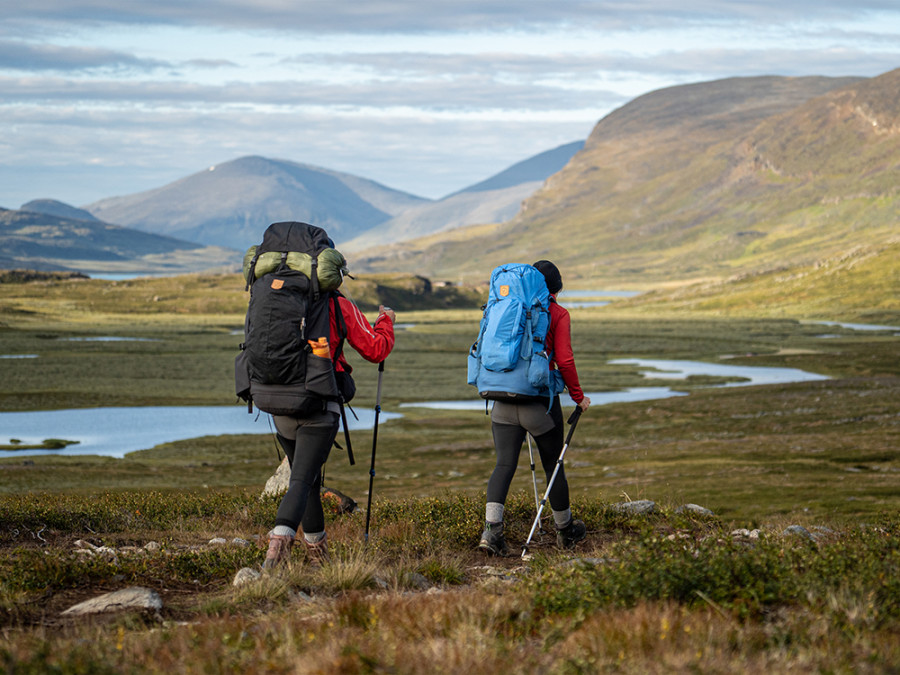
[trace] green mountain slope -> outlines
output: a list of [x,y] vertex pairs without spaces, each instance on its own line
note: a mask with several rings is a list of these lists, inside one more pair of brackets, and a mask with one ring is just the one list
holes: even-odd
[[746,273],[721,281],[696,283],[676,289],[650,292],[634,299],[617,301],[617,310],[633,310],[658,316],[683,311],[721,316],[784,316],[798,318],[826,318],[895,326],[900,324],[900,235],[885,242],[871,245],[857,245],[838,255],[806,265],[798,265],[756,273]]
[[410,246],[376,251],[358,264],[376,269],[400,269],[435,276],[482,278],[495,265],[510,260],[555,259],[567,272],[568,278],[583,285],[648,286],[678,280],[731,277],[735,274],[805,264],[832,257],[855,245],[884,243],[897,229],[897,186],[900,182],[900,69],[875,78],[740,78],[669,88],[642,96],[598,122],[583,150],[526,203],[515,219],[499,225],[415,242]]

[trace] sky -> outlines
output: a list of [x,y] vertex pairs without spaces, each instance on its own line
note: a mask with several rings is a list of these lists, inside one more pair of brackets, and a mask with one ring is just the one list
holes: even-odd
[[900,66],[900,2],[889,0],[459,0],[152,0],[0,0],[0,207],[15,209],[33,199],[50,198],[81,207],[103,198],[145,191],[248,154],[283,159],[349,173],[419,196],[436,199],[483,180],[524,159],[566,143],[586,139],[600,118],[645,92],[687,83],[762,75],[876,76]]

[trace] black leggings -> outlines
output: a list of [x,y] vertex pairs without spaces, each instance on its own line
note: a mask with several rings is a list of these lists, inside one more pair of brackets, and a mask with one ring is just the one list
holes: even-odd
[[[496,502],[504,505],[514,475],[516,471],[522,446],[526,437],[526,429],[521,426],[491,422],[497,462],[488,482],[487,493],[487,502]],[[550,412],[555,428],[534,438],[545,475],[548,483],[557,464],[564,442],[564,429],[561,406],[557,397]],[[553,511],[565,511],[570,507],[568,486],[563,465],[561,465],[549,495],[549,501]]]
[[289,487],[278,508],[275,526],[284,525],[296,530],[301,523],[304,532],[311,533],[323,532],[325,528],[324,514],[320,495],[321,479],[321,469],[328,457],[338,429],[338,415],[328,412],[312,423],[300,423],[296,430],[296,439],[292,440],[278,434],[278,439],[285,451],[291,468]]

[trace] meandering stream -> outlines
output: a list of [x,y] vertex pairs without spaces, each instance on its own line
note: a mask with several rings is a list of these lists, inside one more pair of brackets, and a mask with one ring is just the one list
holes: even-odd
[[[0,457],[39,455],[81,455],[86,454],[121,457],[129,452],[151,448],[159,444],[210,435],[271,433],[270,417],[263,413],[248,414],[245,407],[234,405],[199,407],[124,407],[0,413],[0,444],[16,438],[24,445],[40,444],[46,438],[56,438],[79,442],[59,450],[22,450],[0,451]],[[744,378],[740,381],[715,386],[730,387],[797,382],[828,379],[824,376],[796,369],[719,364],[691,361],[633,359],[619,359],[610,363],[637,366],[645,377],[656,379],[683,379],[691,375],[704,375]],[[635,387],[620,391],[587,393],[594,405],[659,399],[688,394],[668,387]],[[400,408],[409,407],[467,410],[484,410],[485,402],[473,395],[472,399],[452,401],[426,401],[402,404]],[[358,421],[348,414],[350,430],[370,429],[374,421],[374,411],[370,409],[355,409]],[[379,419],[383,421],[400,417],[397,412],[382,412]],[[563,405],[572,406],[573,402],[565,395]]]

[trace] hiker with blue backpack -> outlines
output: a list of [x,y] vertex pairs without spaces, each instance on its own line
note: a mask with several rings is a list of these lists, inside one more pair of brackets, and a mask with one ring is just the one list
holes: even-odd
[[519,264],[503,265],[493,270],[488,300],[477,340],[470,351],[468,380],[486,401],[492,401],[491,422],[497,463],[488,481],[484,529],[478,547],[490,555],[506,556],[509,552],[504,533],[504,507],[523,444],[528,434],[533,437],[548,481],[548,495],[557,534],[557,546],[570,550],[587,535],[584,523],[574,518],[570,508],[568,485],[561,460],[564,449],[564,423],[559,395],[565,388],[578,407],[577,413],[586,411],[591,404],[580,385],[571,344],[571,321],[569,313],[555,301],[563,285],[560,271],[551,261],[542,260],[531,265]]
[[273,417],[277,438],[288,459],[291,471],[289,486],[278,507],[263,567],[272,569],[290,560],[292,547],[301,524],[307,559],[315,565],[329,560],[321,493],[321,471],[335,440],[343,410],[355,392],[350,366],[342,353],[345,340],[367,361],[381,364],[393,349],[395,312],[382,306],[373,326],[352,301],[337,292],[346,271],[346,262],[324,230],[306,223],[285,222],[269,225],[259,246],[250,247],[245,257],[244,275],[251,293],[245,326],[245,340],[235,364],[237,395]]

